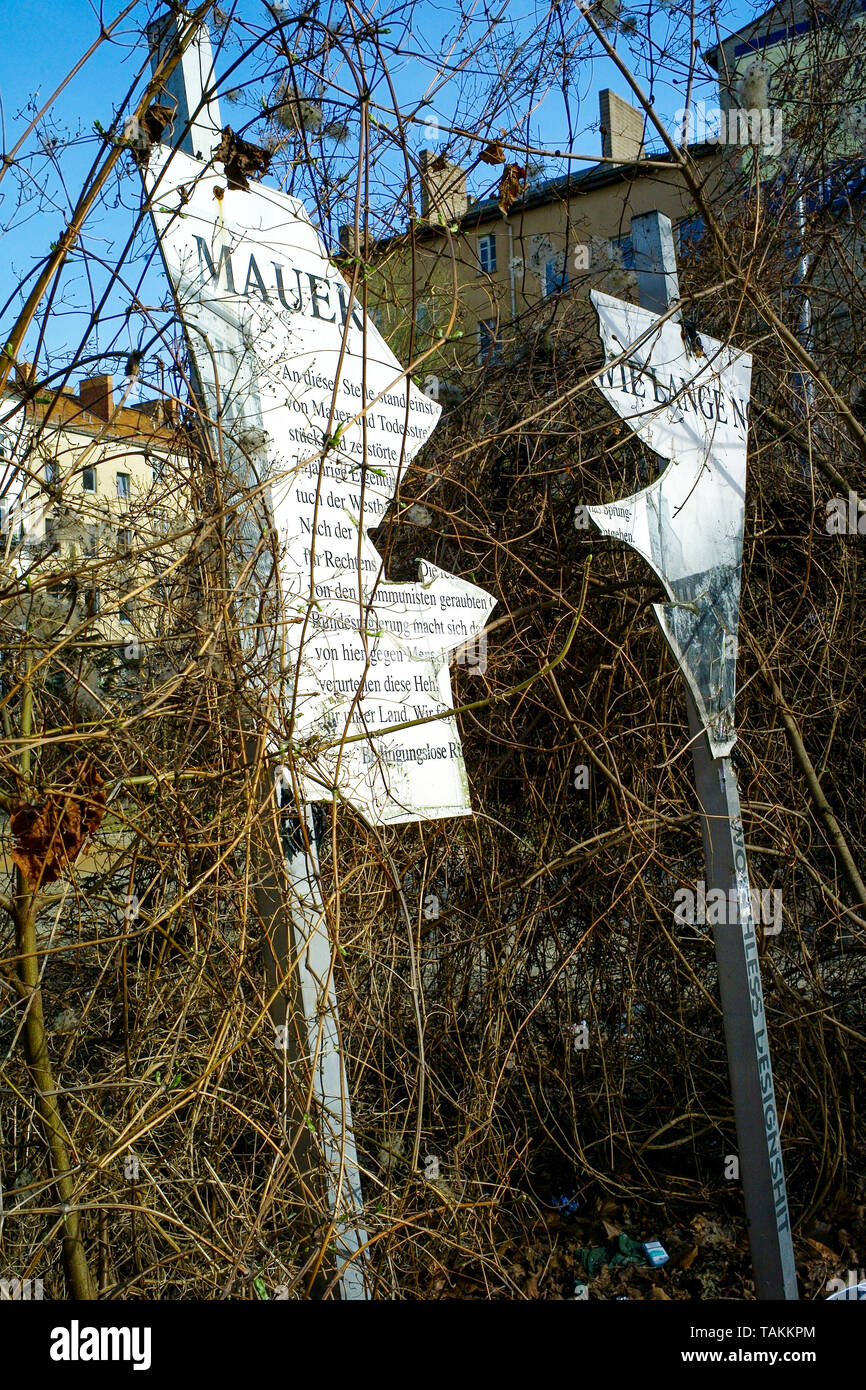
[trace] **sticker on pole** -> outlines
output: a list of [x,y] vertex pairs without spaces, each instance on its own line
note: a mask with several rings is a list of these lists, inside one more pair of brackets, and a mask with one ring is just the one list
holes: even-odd
[[714,758],[729,754],[736,739],[735,722],[736,666],[744,525],[748,412],[751,382],[751,357],[704,335],[688,337],[681,323],[599,292],[591,291],[607,365],[595,384],[636,436],[669,464],[648,488],[614,503],[586,508],[599,530],[627,542],[648,561],[665,586],[670,603],[654,605],[655,615],[692,691]]
[[468,782],[453,705],[448,657],[457,648],[469,669],[484,670],[483,628],[496,601],[480,588],[421,560],[419,583],[389,583],[368,531],[381,524],[410,462],[436,427],[441,407],[416,388],[350,290],[299,201],[260,183],[233,189],[221,168],[161,146],[152,150],[145,177],[152,217],[194,360],[213,441],[254,511],[266,496],[279,541],[283,636],[280,744],[295,749],[299,796],[309,800],[347,799],[372,823],[394,823],[470,813]]

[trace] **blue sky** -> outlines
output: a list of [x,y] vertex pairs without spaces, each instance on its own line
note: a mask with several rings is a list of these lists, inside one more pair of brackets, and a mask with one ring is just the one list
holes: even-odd
[[[142,0],[63,91],[42,124],[40,137],[30,136],[26,148],[33,157],[18,188],[8,174],[0,186],[0,304],[20,284],[64,227],[70,201],[102,145],[93,123],[110,126],[145,56],[140,28],[151,14],[164,8],[155,0]],[[98,35],[101,12],[109,23],[126,7],[121,0],[8,0],[4,6],[4,42],[0,50],[3,148],[8,152],[28,125],[36,105],[44,102]],[[523,119],[532,145],[595,156],[600,152],[597,91],[606,86],[630,98],[627,83],[606,57],[597,56],[576,65],[569,81],[570,132],[562,95],[549,91],[530,116],[522,93],[495,118],[497,127],[507,129]],[[399,107],[405,113],[414,112],[455,32],[455,12],[451,5],[424,0],[416,6],[412,30],[392,21],[389,42],[399,41],[400,55],[389,64]],[[89,228],[87,246],[90,254],[109,263],[133,226],[139,187],[133,170],[128,169],[123,183],[112,184]],[[55,353],[77,346],[93,286],[80,266],[69,271],[46,341]],[[634,40],[620,39],[617,47],[651,88],[657,110],[668,120],[682,103],[682,86],[675,83],[676,66],[658,58],[650,74]],[[506,13],[496,32],[498,51],[507,57],[526,38],[531,62],[539,40],[532,38],[532,3],[507,6],[501,2],[489,11]],[[371,178],[371,203],[385,205],[397,190],[395,154],[385,136]],[[462,78],[446,83],[420,114],[435,114],[445,125],[455,117],[471,120],[472,101],[457,101]],[[765,8],[738,0],[719,7],[723,32],[729,32]],[[94,352],[111,344],[119,353],[137,344],[134,323],[118,336],[117,321],[90,344]],[[478,91],[497,68],[495,49],[487,43],[473,59]],[[665,44],[672,16],[656,2],[650,31],[657,44]],[[351,135],[344,148],[331,151],[332,169],[351,175],[355,162]],[[265,12],[262,0],[238,0],[239,19],[261,26]],[[499,170],[483,167],[472,191],[481,196],[497,180]],[[238,126],[244,121],[244,105],[223,104],[223,120]],[[419,124],[408,140],[415,155],[431,139]],[[623,4],[645,32],[648,22],[648,6],[635,7]],[[544,162],[544,174],[560,173],[567,163],[549,156]],[[298,170],[293,191],[304,194],[304,170]],[[373,98],[388,101],[387,87],[380,80]],[[471,147],[457,138],[452,147],[458,158]],[[45,140],[60,140],[56,158],[45,147]],[[297,15],[301,0],[289,0],[284,9]],[[713,88],[695,88],[695,96],[711,97]],[[393,0],[385,0],[376,13],[395,9]],[[476,21],[476,34],[488,27],[483,15]],[[346,65],[334,71],[339,83],[345,80]],[[99,283],[100,267],[95,264],[90,280]],[[570,23],[579,22],[573,8],[566,14]],[[536,14],[544,14],[547,6],[538,0]]]

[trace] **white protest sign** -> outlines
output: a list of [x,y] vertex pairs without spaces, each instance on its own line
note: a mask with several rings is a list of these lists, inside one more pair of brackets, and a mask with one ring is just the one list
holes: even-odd
[[606,362],[622,361],[605,369],[595,384],[637,437],[670,463],[648,488],[615,503],[586,508],[600,530],[627,542],[645,558],[661,579],[672,602],[653,606],[663,632],[691,688],[714,758],[729,754],[735,741],[734,706],[745,501],[748,414],[752,358],[704,335],[693,346],[687,343],[681,323],[593,290]]
[[346,798],[373,823],[393,823],[470,813],[468,785],[453,705],[447,653],[478,638],[496,601],[484,591],[421,560],[421,583],[388,583],[367,531],[381,523],[409,463],[435,428],[441,409],[411,383],[372,321],[349,303],[349,288],[298,200],[260,184],[229,190],[224,172],[176,151],[154,147],[145,176],[152,214],[218,440],[244,459],[245,484],[266,483],[280,544],[280,571],[285,618],[285,742],[301,752],[299,792],[307,800]]

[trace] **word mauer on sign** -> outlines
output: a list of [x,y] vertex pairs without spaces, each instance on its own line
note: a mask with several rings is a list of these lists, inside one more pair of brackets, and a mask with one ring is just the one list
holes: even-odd
[[[230,294],[256,295],[265,303],[278,303],[288,312],[294,314],[308,313],[324,322],[337,322],[337,308],[331,305],[330,296],[331,286],[327,280],[312,272],[290,267],[289,276],[294,275],[294,283],[287,297],[285,279],[286,267],[275,261],[266,266],[271,283],[267,284],[254,252],[240,246],[234,256],[241,265],[246,264],[242,290],[237,291],[232,252],[226,244],[220,250],[215,264],[206,237],[195,235],[194,240],[198,251],[200,271],[214,284],[223,276],[225,289]],[[349,297],[346,283],[336,285],[340,324],[344,324],[349,313]],[[351,310],[353,322],[363,331],[364,324],[356,303]]]
[[297,795],[308,800],[344,798],[376,824],[470,813],[468,783],[453,707],[448,656],[455,648],[472,648],[496,601],[482,589],[421,560],[419,583],[389,583],[368,532],[382,522],[412,459],[436,427],[441,408],[414,386],[338,271],[300,201],[261,184],[230,190],[219,163],[209,166],[177,150],[154,146],[146,172],[147,193],[164,261],[175,292],[214,438],[251,499],[251,511],[265,493],[279,540],[283,628],[281,745],[302,751],[293,764]]

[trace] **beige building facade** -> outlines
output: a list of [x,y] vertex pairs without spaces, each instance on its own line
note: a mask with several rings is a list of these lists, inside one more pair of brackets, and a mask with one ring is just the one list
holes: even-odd
[[[657,209],[669,215],[676,228],[681,254],[688,255],[703,231],[681,175],[666,149],[648,154],[644,147],[642,113],[606,90],[599,101],[603,154],[599,162],[559,178],[521,184],[512,200],[506,193],[474,203],[467,195],[465,173],[437,155],[421,156],[422,214],[404,233],[358,249],[367,268],[368,304],[381,331],[420,382],[443,383],[498,360],[511,361],[527,333],[551,332],[594,287],[628,299],[636,293],[630,230],[632,216]],[[709,184],[723,176],[722,159],[716,145],[692,146],[690,155]],[[341,237],[345,269],[352,269],[353,232],[345,227]],[[512,166],[504,166],[503,188]]]
[[183,527],[189,504],[185,470],[179,454],[179,405],[173,400],[128,405],[116,399],[112,376],[100,375],[83,381],[77,393],[39,388],[26,364],[18,372],[17,385],[6,391],[0,410],[0,559],[7,573],[27,573],[33,582],[76,579],[78,617],[96,620],[102,634],[121,640],[136,628],[136,612],[155,595],[152,568],[141,561],[150,548],[157,553],[167,534]]

